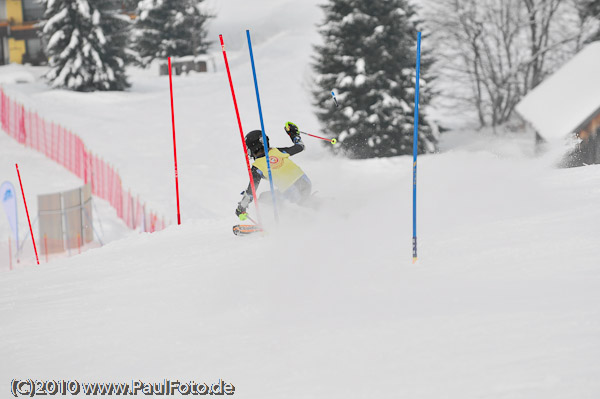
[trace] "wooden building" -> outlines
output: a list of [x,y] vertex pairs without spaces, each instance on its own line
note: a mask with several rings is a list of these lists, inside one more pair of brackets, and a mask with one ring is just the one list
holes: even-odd
[[[44,9],[39,0],[0,0],[0,65],[15,63],[21,64],[28,63],[35,65],[47,62],[38,32],[41,28],[37,25],[43,18]],[[130,0],[103,0],[114,9],[119,11],[133,19],[136,1]]]
[[45,61],[45,57],[43,53],[41,41],[38,36],[39,29],[36,25],[43,16],[43,9],[41,4],[36,0],[0,0],[0,65],[11,63],[27,63],[38,64]]
[[575,152],[571,154],[572,158],[569,163],[570,166],[577,166],[593,164],[600,164],[600,107],[585,121],[576,129],[576,134],[581,141],[578,145],[578,147]]
[[600,42],[595,42],[588,45],[553,74],[546,79],[519,102],[515,110],[536,130],[536,143],[564,141],[570,138],[576,138],[578,142],[572,152],[566,155],[564,165],[569,166],[580,166],[592,164],[600,164]]

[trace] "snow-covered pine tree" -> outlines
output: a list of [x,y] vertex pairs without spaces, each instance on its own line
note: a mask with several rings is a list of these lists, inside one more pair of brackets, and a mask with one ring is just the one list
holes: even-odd
[[111,42],[111,37],[106,35],[102,28],[109,25],[102,23],[102,14],[96,5],[96,1],[101,4],[102,0],[44,0],[46,11],[44,17],[42,36],[49,61],[50,70],[45,74],[52,87],[81,91],[112,90],[122,90],[128,86],[124,70],[124,65],[116,44]]
[[206,23],[212,17],[201,9],[201,3],[205,0],[141,0],[138,5],[137,11],[138,17],[135,22],[134,35],[134,50],[139,54],[139,61],[142,66],[147,66],[155,59],[165,59],[169,57],[178,57],[205,54],[210,44],[206,39]]
[[119,81],[123,83],[123,87],[129,87],[124,71],[124,66],[132,63],[135,59],[130,49],[131,45],[131,33],[133,25],[132,19],[124,7],[132,1],[123,1],[115,2],[103,0],[88,0],[96,4],[101,13],[101,25],[105,36],[107,40],[106,52],[110,60],[119,64],[122,68],[112,68],[118,70],[121,75]]
[[[352,158],[368,158],[412,154],[416,66],[417,20],[414,8],[405,0],[330,0],[323,7],[325,14],[325,20],[320,29],[324,44],[316,47],[314,68],[317,73],[317,89],[313,92],[318,116],[323,126],[323,134],[337,137],[340,145],[333,147],[335,151],[340,151]],[[425,119],[425,106],[430,102],[430,89],[426,82],[431,60],[422,52],[419,114],[419,153],[436,151],[437,127]],[[332,101],[331,91],[336,92],[339,108]]]

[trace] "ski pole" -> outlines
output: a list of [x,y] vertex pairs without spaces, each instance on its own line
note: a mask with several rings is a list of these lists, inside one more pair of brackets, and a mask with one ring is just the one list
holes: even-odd
[[258,223],[252,218],[247,214],[246,215],[247,219],[248,219],[253,223],[256,225],[260,225],[259,226],[261,225]]
[[[244,220],[248,219],[249,220],[256,225],[260,226],[260,223],[256,222],[252,217],[250,217],[248,213],[244,213],[244,214],[240,214],[240,219],[240,220]],[[245,215],[245,218],[243,219],[241,219],[241,216],[244,215]]]
[[318,136],[301,131],[298,132],[302,134],[303,134],[316,138],[323,140],[328,141],[332,144],[336,144],[337,143],[337,139],[333,138],[331,139]]
[[338,106],[338,102],[334,92],[333,90],[331,93],[333,99],[337,109]]

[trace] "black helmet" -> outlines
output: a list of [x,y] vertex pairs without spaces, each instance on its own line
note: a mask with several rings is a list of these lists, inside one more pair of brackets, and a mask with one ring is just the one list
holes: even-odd
[[[256,158],[264,156],[264,147],[262,135],[262,130],[253,130],[246,135],[245,138],[246,145],[249,151],[250,155],[254,158]],[[267,149],[269,145],[269,140],[266,135],[267,141]]]

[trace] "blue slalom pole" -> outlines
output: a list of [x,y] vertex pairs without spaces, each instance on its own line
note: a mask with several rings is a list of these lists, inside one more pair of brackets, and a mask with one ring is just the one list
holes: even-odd
[[250,32],[249,30],[246,30],[247,38],[249,49],[250,57],[252,68],[257,101],[259,114],[266,159],[269,179],[274,211],[275,219],[278,223],[278,214],[274,186],[273,182],[271,169],[269,156],[269,152],[265,130],[262,111],[257,80],[256,70],[255,65],[251,41]]
[[415,105],[414,116],[413,154],[413,237],[412,241],[413,247],[413,265],[417,260],[417,217],[416,213],[417,195],[417,166],[418,144],[418,139],[419,95],[420,71],[420,57],[421,53],[420,49],[421,45],[421,32],[418,32],[417,39],[417,50],[416,73]]

